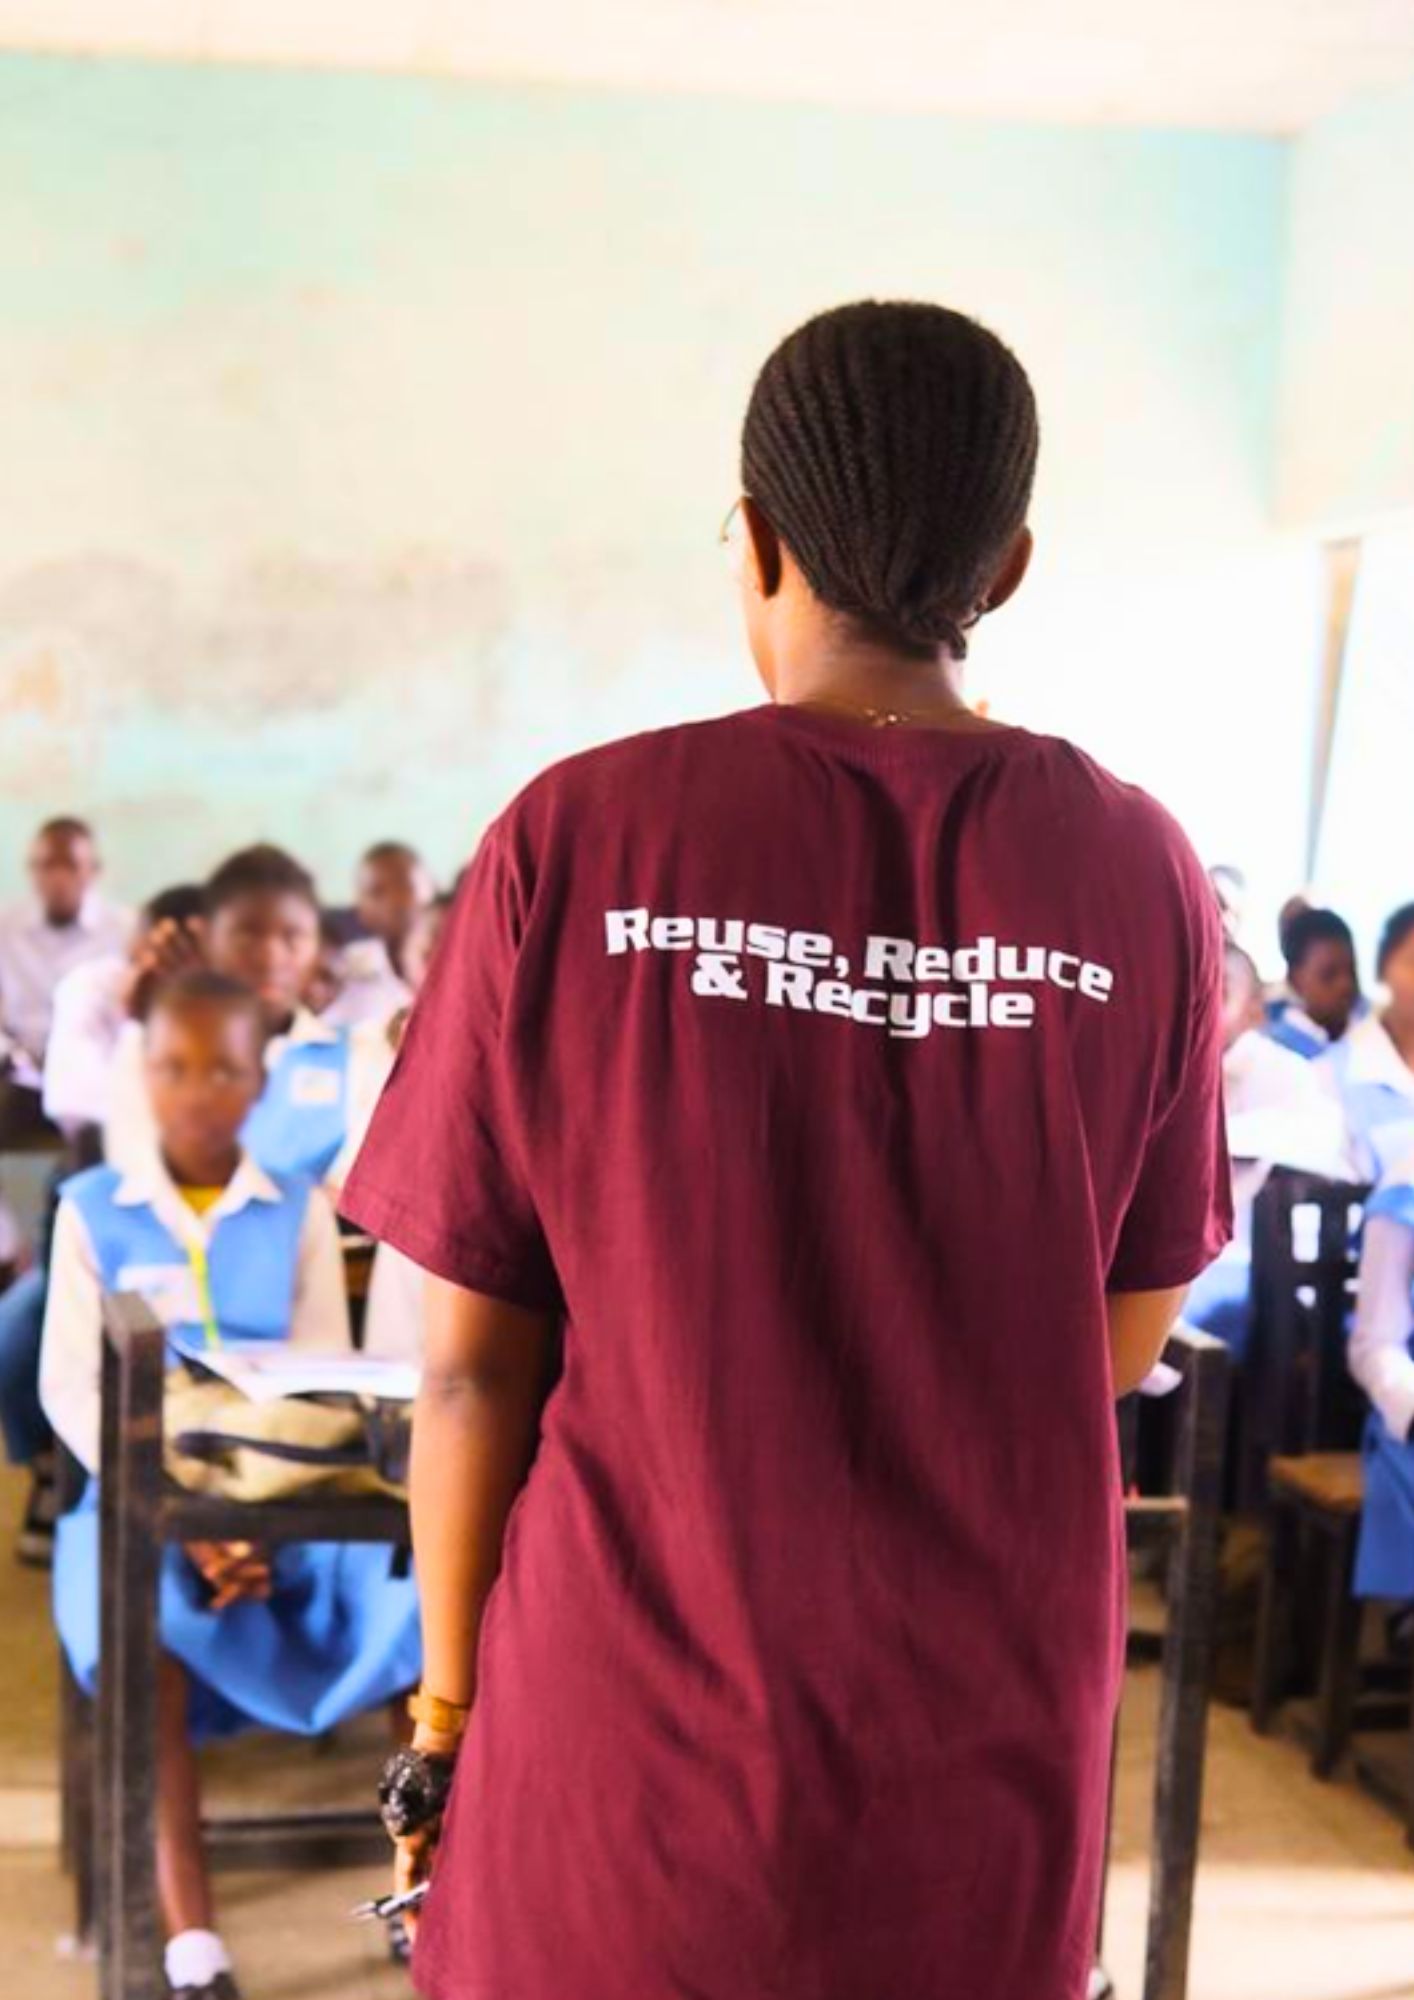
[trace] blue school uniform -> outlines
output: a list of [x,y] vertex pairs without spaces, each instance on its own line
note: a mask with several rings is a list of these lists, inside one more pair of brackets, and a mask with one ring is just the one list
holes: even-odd
[[[188,1557],[175,1544],[164,1547],[159,1580],[160,1641],[190,1672],[192,1733],[199,1741],[254,1725],[303,1734],[320,1734],[348,1716],[386,1700],[417,1682],[422,1660],[414,1579],[394,1574],[394,1551],[385,1545],[298,1544],[271,1550],[272,1589],[267,1602],[241,1601],[215,1614],[208,1607],[206,1586]],[[207,1250],[211,1307],[222,1333],[243,1340],[283,1340],[288,1336],[303,1228],[312,1185],[308,1180],[265,1180],[268,1194],[216,1220]],[[146,1297],[170,1330],[172,1353],[201,1348],[205,1330],[193,1317],[188,1251],[118,1170],[102,1166],[71,1179],[64,1192],[86,1225],[104,1290],[133,1290]],[[90,1480],[81,1504],[57,1524],[53,1601],[59,1633],[76,1680],[91,1694],[99,1665],[98,1521],[96,1481]]]
[[1324,1054],[1332,1045],[1326,1032],[1313,1021],[1294,999],[1283,997],[1267,1003],[1265,1032],[1270,1039],[1306,1060],[1313,1060]]
[[248,1117],[241,1135],[246,1150],[267,1172],[277,1175],[306,1175],[318,1182],[326,1177],[344,1143],[348,1131],[349,1103],[350,1036],[348,1029],[319,1026],[318,1039],[290,1039],[271,1066],[264,1091]]
[[1379,1183],[1414,1146],[1414,1078],[1380,1021],[1373,1014],[1355,1025],[1322,1057],[1339,1097],[1352,1163],[1361,1180]]
[[[1365,1491],[1354,1581],[1355,1593],[1363,1597],[1414,1599],[1414,1444],[1393,1435],[1378,1411],[1372,1410],[1367,1419],[1362,1445]],[[1404,1182],[1380,1189],[1367,1203],[1366,1220],[1385,1215],[1414,1230],[1414,1186]],[[1410,1326],[1414,1330],[1414,1303],[1411,1299]]]

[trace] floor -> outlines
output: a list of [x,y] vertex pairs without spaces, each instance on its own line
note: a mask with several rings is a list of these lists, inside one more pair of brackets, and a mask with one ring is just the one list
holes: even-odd
[[[1240,1712],[1214,1708],[1189,2000],[1414,2000],[1414,1863],[1397,1821],[1348,1783],[1317,1786],[1292,1742],[1253,1738]],[[0,1560],[0,1968],[2,2000],[89,2000],[95,1991],[93,1967],[65,1953],[68,1889],[56,1866],[54,1655],[46,1614],[46,1579]],[[235,1954],[247,2000],[408,2000],[407,1979],[381,1959],[380,1927],[355,1924],[347,1914],[356,1900],[385,1886],[376,1867],[285,1875],[233,1871],[220,1877],[222,1925]],[[1106,1956],[1122,2000],[1141,2000],[1147,1882],[1145,1862],[1157,1673],[1145,1665],[1131,1673],[1124,1718]],[[358,1799],[381,1755],[382,1728],[375,1724],[347,1734],[330,1753],[275,1740],[228,1747],[210,1759],[213,1802],[260,1804]],[[0,1474],[0,1524],[16,1518],[20,1491],[11,1476]]]

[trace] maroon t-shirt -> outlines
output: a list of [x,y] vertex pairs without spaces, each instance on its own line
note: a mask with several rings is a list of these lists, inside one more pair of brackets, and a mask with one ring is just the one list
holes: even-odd
[[1022,732],[884,731],[787,707],[629,739],[568,761],[533,782],[483,840],[343,1204],[356,1221],[462,1287],[566,1314],[566,1360],[483,1626],[478,1697],[416,1958],[420,1992],[450,2000],[1080,2000],[1093,1944],[1110,1738],[1123,1650],[1123,1531],[1103,1295],[1181,1285],[1213,1260],[1230,1229],[1219,1081],[1219,928],[1211,889],[1174,821],[1063,741]]

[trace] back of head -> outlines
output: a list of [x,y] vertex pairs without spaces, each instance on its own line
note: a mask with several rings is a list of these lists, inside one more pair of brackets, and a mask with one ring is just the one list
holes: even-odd
[[931,304],[861,302],[823,313],[793,332],[771,355],[757,379],[746,416],[742,445],[742,482],[788,547],[817,598],[879,638],[923,653],[945,646],[959,659],[966,654],[965,629],[977,616],[995,569],[1026,520],[1038,451],[1038,419],[1031,384],[1016,357],[993,333],[965,315]]

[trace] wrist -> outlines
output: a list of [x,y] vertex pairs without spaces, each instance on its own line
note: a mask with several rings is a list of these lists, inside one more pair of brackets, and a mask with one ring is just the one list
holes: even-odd
[[408,1699],[407,1710],[416,1725],[437,1737],[459,1742],[465,1731],[471,1714],[471,1704],[448,1700],[429,1691],[424,1685]]
[[429,1725],[419,1722],[415,1726],[411,1740],[411,1747],[428,1756],[445,1759],[454,1759],[461,1747],[462,1732],[445,1733],[434,1730]]

